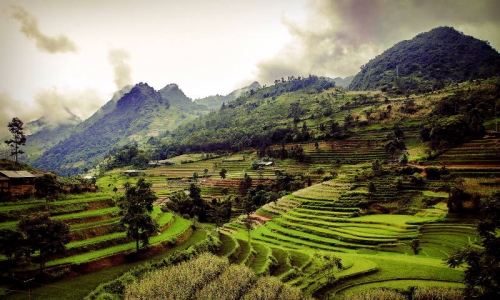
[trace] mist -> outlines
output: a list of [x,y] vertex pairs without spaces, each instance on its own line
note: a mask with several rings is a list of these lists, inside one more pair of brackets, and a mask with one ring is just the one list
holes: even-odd
[[60,52],[76,52],[77,48],[75,44],[67,37],[63,35],[59,35],[58,37],[51,37],[44,34],[39,30],[38,25],[37,19],[33,16],[28,13],[25,9],[19,6],[12,5],[11,7],[13,11],[12,16],[21,23],[21,32],[29,39],[35,39],[36,47],[41,51],[53,54]]
[[291,41],[273,58],[261,61],[257,65],[256,79],[262,83],[271,83],[276,79],[292,75],[305,76],[310,74],[333,77],[355,75],[361,66],[399,41],[410,39],[419,33],[428,31],[439,26],[452,26],[468,35],[472,35],[481,39],[490,41],[493,47],[500,47],[500,37],[496,29],[500,23],[500,6],[496,0],[475,1],[461,0],[442,0],[438,1],[428,0],[312,0],[307,3],[308,18],[302,24],[282,16],[282,22],[286,27],[291,36]]
[[55,88],[50,89],[39,91],[35,96],[32,106],[27,106],[21,102],[14,99],[9,95],[5,93],[0,93],[0,103],[2,103],[2,110],[0,110],[0,138],[9,135],[7,125],[15,116],[23,121],[25,125],[42,117],[49,127],[56,127],[63,124],[75,123],[75,116],[83,120],[87,119],[104,104],[104,97],[95,90],[90,89],[82,90],[59,90]]
[[109,52],[108,58],[113,68],[114,74],[114,80],[116,87],[117,91],[128,85],[132,84],[131,73],[131,69],[127,63],[131,56],[125,50],[121,49],[114,49]]

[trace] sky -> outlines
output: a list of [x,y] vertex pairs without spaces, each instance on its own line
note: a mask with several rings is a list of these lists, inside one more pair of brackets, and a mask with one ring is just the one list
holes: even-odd
[[337,77],[355,75],[361,66],[399,41],[413,38],[417,34],[439,26],[451,26],[464,33],[490,42],[495,49],[500,50],[500,0],[230,0],[0,0],[0,134],[5,133],[7,123],[14,117],[20,117],[25,123],[43,116],[54,123],[63,122],[72,113],[85,120],[108,101],[116,91],[129,84],[144,82],[158,90],[171,83],[175,83],[192,99],[218,94],[225,95],[254,81],[269,85],[280,77],[315,75]]

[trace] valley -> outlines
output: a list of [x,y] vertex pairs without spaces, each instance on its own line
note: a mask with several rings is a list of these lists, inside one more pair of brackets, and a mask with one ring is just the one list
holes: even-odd
[[[403,299],[424,299],[417,294],[443,293],[445,299],[456,299],[464,291],[471,292],[468,267],[460,255],[464,249],[482,257],[476,259],[482,271],[496,273],[496,266],[488,266],[489,242],[499,240],[495,215],[500,199],[500,136],[498,131],[500,88],[496,62],[489,71],[482,65],[477,73],[488,78],[463,79],[440,72],[437,77],[424,76],[418,56],[434,55],[434,50],[411,57],[416,71],[394,79],[391,58],[405,46],[434,44],[442,34],[456,35],[444,26],[392,48],[367,64],[353,80],[349,90],[328,78],[315,76],[280,78],[268,87],[256,83],[225,96],[220,95],[191,101],[176,84],[170,84],[158,92],[144,82],[129,88],[96,113],[61,136],[51,131],[37,131],[36,142],[43,141],[49,149],[26,145],[34,167],[2,160],[0,169],[33,172],[33,186],[22,196],[6,192],[11,186],[11,177],[1,177],[0,226],[2,248],[0,298],[8,299],[80,299],[142,299],[177,292],[181,299],[231,298],[250,299],[368,299],[368,293],[394,293]],[[27,217],[43,212],[70,227],[63,251],[43,252],[25,250],[22,229]],[[147,215],[154,222],[153,231],[139,236],[148,239],[148,246],[128,234],[122,203],[130,195],[139,203],[150,190],[155,199]],[[50,184],[37,185],[37,179],[47,175],[58,183],[42,197],[39,190]],[[131,188],[145,182],[147,189],[136,196]],[[480,286],[496,295],[495,280]],[[176,282],[167,274],[174,274],[183,280]],[[10,253],[10,245],[19,245]]]

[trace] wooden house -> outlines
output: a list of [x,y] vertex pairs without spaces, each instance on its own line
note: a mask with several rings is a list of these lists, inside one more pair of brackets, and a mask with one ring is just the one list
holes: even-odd
[[13,196],[22,196],[31,194],[34,190],[34,180],[36,176],[31,173],[27,171],[0,170],[0,194],[9,194]]

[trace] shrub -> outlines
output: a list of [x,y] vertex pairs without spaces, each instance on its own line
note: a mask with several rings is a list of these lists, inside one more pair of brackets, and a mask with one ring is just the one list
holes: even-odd
[[385,289],[370,289],[370,290],[359,292],[352,294],[347,297],[343,298],[346,300],[348,299],[351,300],[407,300],[406,296],[393,290]]
[[461,290],[452,288],[444,287],[427,287],[417,287],[413,294],[413,300],[457,300],[464,299]]
[[435,167],[428,167],[424,169],[427,175],[427,179],[432,180],[439,180],[441,176],[441,173],[439,169]]

